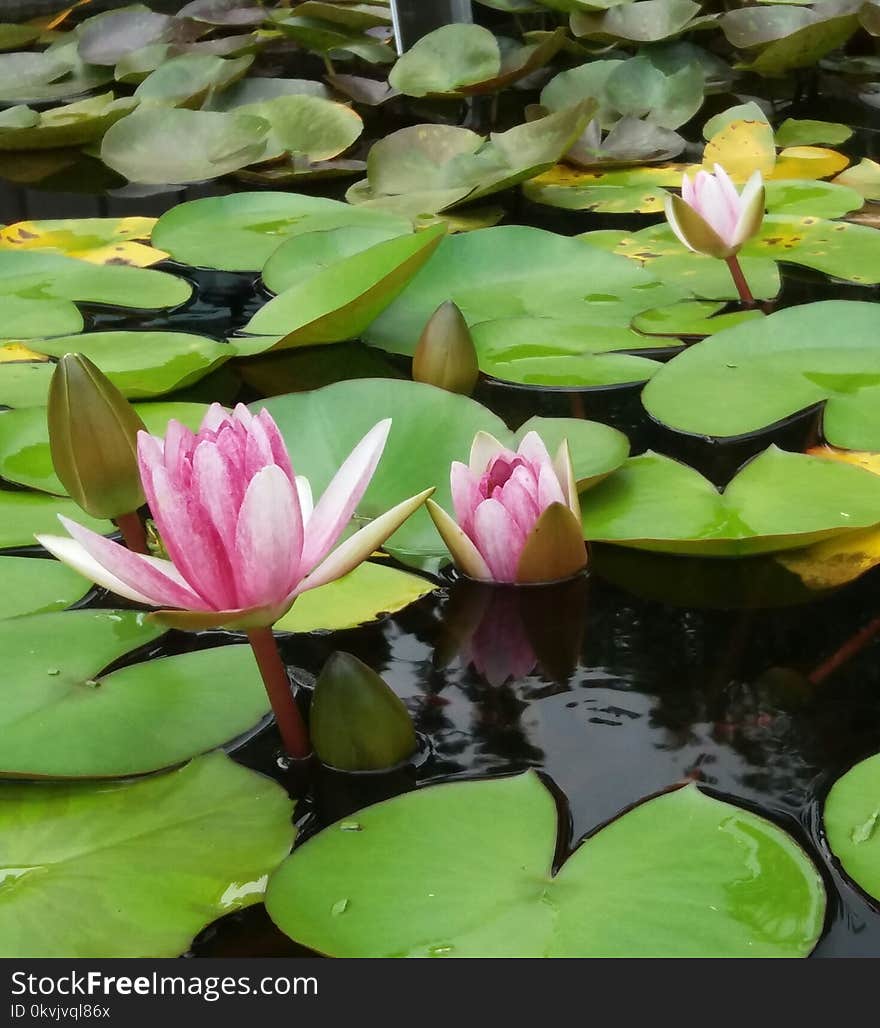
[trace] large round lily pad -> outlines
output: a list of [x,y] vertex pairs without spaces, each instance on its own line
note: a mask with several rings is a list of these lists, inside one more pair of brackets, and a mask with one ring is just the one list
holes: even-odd
[[585,336],[595,325],[627,327],[633,314],[683,298],[688,293],[673,284],[664,284],[627,261],[615,259],[573,239],[530,227],[502,226],[445,238],[429,264],[415,278],[401,296],[366,330],[365,340],[393,352],[412,354],[426,321],[442,302],[454,300],[470,324],[520,316],[547,317],[581,321]]
[[145,309],[176,307],[190,298],[192,285],[183,279],[163,272],[117,265],[99,265],[50,252],[0,250],[0,296],[16,296],[28,299],[59,299]]
[[[45,406],[35,406],[0,413],[0,476],[12,482],[61,496],[65,495],[64,487],[55,475],[51,457]],[[136,404],[135,409],[141,417],[148,431],[158,435],[164,435],[169,420],[175,418],[194,430],[198,428],[206,409],[204,405],[195,403],[162,402],[150,404]]]
[[[159,219],[152,236],[153,244],[168,252],[177,260],[194,266],[230,271],[259,271],[276,248],[287,239],[307,233],[325,231],[341,227],[393,227],[398,235],[412,230],[409,219],[360,208],[321,197],[268,191],[239,193],[190,201],[174,207]],[[223,240],[222,248],[217,245],[218,237]]]
[[822,930],[825,896],[819,872],[797,843],[769,821],[687,786],[643,803],[582,843],[554,875],[552,871],[557,844],[558,817],[554,798],[533,771],[514,778],[433,786],[369,807],[321,832],[295,851],[271,878],[265,904],[280,928],[303,945],[337,957],[587,957],[807,956]]
[[236,113],[258,117],[268,121],[270,128],[264,160],[288,153],[302,156],[313,162],[327,161],[348,149],[359,137],[363,130],[363,122],[357,113],[348,106],[317,96],[292,93],[235,107]]
[[3,588],[0,592],[0,619],[12,618],[24,615],[61,610],[81,598],[89,588],[80,575],[57,561],[25,557],[2,556],[0,560],[0,579],[3,583]]
[[582,515],[585,538],[655,551],[730,557],[792,549],[880,523],[880,478],[853,465],[784,451],[772,446],[748,463],[733,479],[722,493],[694,469],[652,451],[630,459],[619,471],[582,497]]
[[167,37],[171,31],[173,19],[167,15],[155,12],[142,4],[132,4],[117,10],[112,10],[94,16],[84,21],[77,30],[78,50],[83,60],[95,65],[114,65],[127,54]]
[[[376,243],[366,249],[338,261],[317,272],[306,280],[293,284],[260,309],[243,329],[256,338],[241,338],[233,341],[238,352],[243,355],[279,348],[337,342],[359,337],[405,288],[412,278],[432,256],[446,233],[445,225],[438,225],[415,234],[409,234]],[[275,337],[269,342],[259,336]]]
[[190,110],[183,108],[143,107],[115,124],[104,137],[100,153],[104,163],[133,182],[141,184],[183,184],[216,178],[260,160],[265,154],[269,124],[264,119],[235,112],[226,113]]
[[142,105],[153,104],[199,108],[208,95],[214,91],[221,91],[229,85],[244,76],[253,61],[253,55],[227,59],[210,54],[184,53],[163,62],[140,83],[135,91],[134,96]]
[[225,744],[255,727],[269,711],[269,703],[249,645],[210,649],[144,661],[102,676],[103,669],[128,652],[155,640],[165,629],[133,611],[81,610],[33,615],[0,622],[0,643],[9,674],[4,678],[0,741],[0,774],[29,777],[82,778],[119,777],[159,770]]
[[[496,415],[471,399],[424,384],[404,380],[362,379],[342,382],[311,392],[292,394],[254,403],[254,410],[265,406],[275,419],[288,444],[296,472],[307,476],[317,497],[348,454],[371,427],[384,418],[392,418],[391,433],[380,463],[357,514],[371,519],[411,495],[434,485],[436,501],[451,510],[449,471],[452,460],[466,461],[476,431],[485,430],[512,447],[528,430],[538,431],[552,453],[564,437],[569,441],[576,477],[581,488],[591,485],[624,463],[629,448],[624,435],[603,424],[573,419],[532,419],[513,434]],[[446,555],[446,550],[426,511],[417,511],[392,538],[388,548],[402,559],[415,564]]]
[[38,492],[0,489],[0,549],[36,546],[34,535],[42,533],[57,534],[60,529],[58,514],[77,520],[94,531],[108,534],[114,529],[110,522],[91,518],[71,500]]
[[861,888],[876,900],[880,901],[880,753],[860,762],[835,782],[826,800],[823,817],[829,845],[846,872]]
[[[182,333],[162,332],[121,332],[90,333],[33,341],[30,346],[32,351],[56,357],[72,352],[84,354],[96,364],[126,396],[132,399],[150,399],[195,383],[230,358],[235,356],[234,348],[205,337]],[[19,376],[23,389],[23,402],[19,402],[10,378],[4,376],[4,369],[0,368],[0,400],[11,407],[30,406],[37,383],[23,374]],[[48,368],[39,380],[48,388]],[[46,403],[44,392],[41,402]]]
[[211,754],[168,774],[125,783],[28,785],[5,782],[0,788],[1,861],[5,888],[0,902],[1,954],[10,958],[42,958],[172,957],[182,954],[202,927],[221,916],[260,901],[267,876],[290,849],[294,833],[291,823],[292,804],[282,788],[271,780],[239,766],[221,754]]
[[877,309],[875,304],[847,301],[825,301],[791,308],[719,333],[675,358],[651,382],[642,396],[646,408],[653,417],[679,431],[717,437],[733,437],[758,431],[826,400],[823,422],[825,439],[833,445],[849,449],[880,450],[880,342],[877,331]]
[[83,328],[83,318],[76,306],[71,301],[64,299],[31,299],[14,295],[3,297],[3,321],[2,332],[4,337],[12,339],[30,339],[46,336],[76,333]]
[[395,613],[435,590],[437,586],[425,578],[375,563],[366,562],[344,577],[320,588],[308,591],[298,598],[292,609],[275,624],[275,630],[300,633],[337,631],[352,628],[377,619],[382,615]]

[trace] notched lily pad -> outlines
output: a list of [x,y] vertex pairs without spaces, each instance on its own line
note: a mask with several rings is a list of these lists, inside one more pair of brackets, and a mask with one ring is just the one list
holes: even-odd
[[851,879],[876,900],[880,900],[880,753],[857,764],[833,784],[826,801],[823,815],[825,828],[831,850]]
[[642,803],[579,845],[554,876],[552,871],[557,844],[558,822],[555,800],[533,771],[513,778],[433,785],[365,809],[319,833],[295,851],[270,880],[266,901],[271,918],[290,936],[306,946],[337,957],[580,957],[807,956],[821,933],[826,898],[818,870],[794,840],[769,821],[686,786]]
[[[277,784],[214,753],[169,774],[124,783],[27,785],[8,783],[0,785],[1,860],[4,868],[4,887],[0,911],[2,956],[74,958],[138,957],[171,957],[181,955],[201,928],[222,915],[259,902],[268,875],[289,850],[294,833],[291,825],[292,803]],[[55,918],[57,925],[47,936],[45,925]]]

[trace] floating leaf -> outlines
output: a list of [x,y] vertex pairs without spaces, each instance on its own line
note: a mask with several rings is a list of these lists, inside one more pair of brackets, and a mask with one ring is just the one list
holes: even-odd
[[880,753],[860,762],[835,782],[826,800],[823,816],[829,846],[847,874],[862,889],[876,900],[880,900],[880,805]]
[[214,648],[140,662],[102,676],[101,671],[124,654],[157,638],[164,629],[146,620],[144,614],[128,611],[82,610],[28,616],[0,622],[0,636],[12,675],[5,680],[0,749],[0,774],[31,777],[119,777],[156,771],[222,745],[253,729],[270,709],[251,649],[245,645]]
[[866,200],[880,200],[880,164],[867,158],[863,158],[858,164],[841,172],[833,181],[857,191]]
[[286,36],[290,37],[306,49],[323,54],[339,51],[350,53],[370,63],[393,63],[396,55],[392,49],[373,36],[354,28],[350,28],[340,21],[331,21],[324,18],[301,16],[282,8],[272,13],[273,24]]
[[135,91],[134,96],[142,105],[153,104],[198,108],[212,91],[220,91],[246,74],[253,61],[252,55],[228,59],[206,54],[185,53],[165,61],[142,81]]
[[[466,460],[475,434],[483,429],[510,446],[532,429],[540,433],[551,452],[567,437],[579,486],[586,487],[621,465],[629,449],[625,436],[605,425],[580,420],[533,418],[513,434],[500,419],[472,399],[409,380],[361,379],[342,382],[315,391],[276,397],[256,405],[270,410],[296,459],[297,472],[308,477],[316,496],[326,487],[335,470],[365,433],[382,418],[392,417],[392,428],[383,458],[357,511],[360,517],[373,518],[408,496],[434,485],[437,489],[435,500],[450,510],[449,470],[452,460]],[[446,550],[427,513],[423,509],[410,518],[394,536],[389,548],[401,558],[419,565],[423,560],[445,556]],[[329,420],[334,426],[333,434],[325,431]],[[442,434],[437,432],[437,424],[445,426]]]
[[130,98],[115,99],[112,92],[39,113],[27,107],[14,107],[0,113],[0,151],[39,150],[81,145],[99,140],[111,126],[130,113],[136,107],[136,101]]
[[876,309],[873,304],[847,301],[826,301],[790,308],[719,334],[691,348],[664,367],[642,394],[647,412],[674,430],[716,437],[734,437],[764,429],[826,400],[823,421],[824,438],[833,445],[856,450],[880,450],[880,419],[877,412],[880,393],[880,345],[876,329]]
[[20,24],[0,23],[0,51],[18,50],[37,40],[42,33],[41,27],[31,24]]
[[359,137],[363,130],[363,121],[350,107],[319,97],[300,94],[283,96],[269,100],[247,104],[236,109],[237,113],[261,118],[269,123],[270,129],[265,152],[262,159],[267,160],[287,153],[301,155],[313,162],[327,161],[348,149]]
[[[533,771],[512,778],[431,786],[357,812],[358,832],[344,831],[345,821],[329,827],[296,850],[271,879],[265,903],[272,918],[286,933],[308,947],[338,957],[581,957],[806,956],[821,933],[826,899],[819,872],[795,841],[770,822],[687,786],[642,803],[579,845],[553,875],[559,821],[554,798]],[[331,913],[341,896],[349,900],[340,915]]]
[[[9,338],[18,339],[38,338],[42,336],[47,336],[78,333],[83,327],[82,316],[74,304],[66,299],[31,299],[14,295],[3,297],[3,331]],[[29,355],[13,358],[17,360],[28,360]]]
[[304,281],[290,286],[258,311],[245,327],[245,331],[256,336],[275,336],[275,340],[239,338],[233,342],[240,355],[264,352],[269,349],[337,342],[358,337],[403,290],[409,281],[431,256],[446,233],[444,225],[387,240],[330,265]]
[[77,28],[79,54],[85,62],[97,65],[115,65],[126,55],[147,45],[167,38],[173,22],[172,17],[154,12],[143,4],[135,4],[116,10],[107,11],[89,18]]
[[701,17],[701,5],[690,0],[639,0],[635,2],[619,4],[599,13],[576,11],[571,15],[570,24],[574,36],[610,40],[622,40],[646,43],[651,43],[675,37],[683,32],[714,21],[714,16]]
[[393,614],[434,591],[437,587],[429,580],[383,565],[366,562],[341,579],[303,594],[289,611],[274,626],[274,631],[299,633],[340,631],[374,621],[384,614]]
[[[135,957],[170,957],[182,954],[200,929],[222,915],[259,902],[267,876],[289,850],[293,838],[291,801],[277,783],[237,765],[221,754],[211,754],[169,774],[123,783],[30,785],[7,783],[0,787],[5,891],[0,909],[4,956],[74,958]],[[51,934],[46,932],[46,923],[56,917],[58,922]]]
[[745,180],[756,170],[760,171],[763,177],[768,177],[773,171],[776,161],[775,143],[772,128],[764,121],[750,121],[738,120],[730,123],[710,139],[705,148],[703,158],[703,167],[710,171],[719,163],[735,181]]
[[[40,221],[23,221],[0,229],[0,249],[46,251],[64,254],[98,264],[127,264],[139,267],[146,267],[165,259],[168,255],[137,240],[148,240],[156,220],[151,218],[116,218],[73,219]],[[21,334],[16,330],[10,330],[8,322],[4,317],[3,333],[13,337]],[[58,335],[67,333],[62,332],[44,331],[39,335]]]
[[764,315],[760,309],[734,310],[724,313],[728,305],[722,302],[685,300],[678,303],[645,311],[636,315],[632,321],[632,328],[649,336],[671,337],[673,343],[678,343],[678,337],[705,337],[744,322],[761,319]]
[[[190,201],[173,208],[160,218],[153,232],[153,244],[170,253],[177,260],[194,266],[230,271],[259,271],[277,247],[287,239],[307,233],[321,232],[342,227],[393,227],[396,235],[411,231],[411,221],[381,212],[362,209],[321,197],[275,192],[247,192]],[[217,238],[222,238],[224,245],[218,249]]]
[[666,193],[664,187],[677,187],[681,184],[682,165],[665,165],[604,169],[600,168],[584,169],[575,168],[567,164],[559,164],[522,185],[524,195],[532,201],[569,210],[582,210],[609,213],[657,213],[663,210]]
[[451,298],[462,311],[470,326],[495,319],[525,316],[580,320],[584,326],[628,326],[633,313],[684,298],[686,292],[677,286],[660,284],[654,277],[621,260],[615,260],[574,239],[524,226],[502,226],[445,238],[427,267],[413,280],[401,296],[366,330],[365,341],[391,351],[411,355],[427,320],[440,304]]
[[720,24],[728,39],[737,46],[763,46],[747,68],[762,75],[777,76],[794,69],[814,66],[826,54],[842,46],[859,27],[858,15],[852,10],[846,11],[845,6],[832,3],[811,9],[783,7],[766,8],[755,7],[729,12],[721,18]]
[[[0,475],[9,481],[60,496],[65,496],[65,490],[55,474],[49,447],[48,429],[45,408],[34,406],[0,413]],[[200,404],[175,402],[171,403],[138,404],[134,407],[151,433],[164,436],[169,420],[174,418],[194,430],[198,428],[206,408]],[[94,352],[84,347],[78,351],[91,357],[96,356]],[[70,345],[57,347],[62,353],[70,350]]]
[[59,529],[58,514],[77,520],[94,531],[109,534],[114,528],[109,522],[96,520],[87,515],[71,500],[36,492],[0,489],[0,549],[35,546],[34,534],[57,533]]
[[177,16],[205,22],[211,25],[226,26],[259,25],[267,16],[265,8],[255,0],[193,0],[180,9]]
[[28,299],[62,299],[88,303],[112,304],[128,308],[153,309],[174,307],[188,300],[193,290],[189,282],[164,272],[114,265],[98,265],[56,253],[33,251],[10,251],[0,249],[0,296],[16,296]]
[[196,111],[180,108],[150,108],[140,109],[115,124],[103,138],[101,156],[106,165],[132,181],[142,184],[180,184],[212,179],[229,173],[261,159],[265,153],[269,124],[263,119],[243,114]]
[[112,77],[111,71],[82,64],[76,52],[75,43],[52,46],[47,51],[0,54],[0,101],[18,103],[56,101],[74,98],[107,83]]
[[[793,549],[880,523],[880,478],[852,466],[777,449],[773,445],[747,464],[733,479],[723,493],[694,469],[651,451],[631,459],[619,471],[582,497],[583,532],[586,539],[663,552],[734,557]],[[718,336],[696,346],[712,346]],[[734,329],[730,333],[753,327],[755,323]]]
[[592,104],[584,103],[569,109],[485,138],[465,128],[442,125],[419,125],[398,130],[373,145],[368,156],[367,179],[351,187],[346,195],[349,203],[370,205],[411,216],[438,213],[458,204],[495,193],[541,173],[556,163],[585,128],[592,110]]
[[668,55],[661,51],[637,56],[614,68],[605,83],[604,98],[606,103],[624,117],[646,118],[650,122],[666,129],[676,129],[691,119],[702,106],[705,81],[704,70],[697,60],[682,62],[677,54]]
[[217,111],[229,111],[244,106],[274,100],[282,96],[307,95],[329,99],[331,94],[323,83],[305,79],[247,77],[208,99],[206,109]]
[[838,145],[847,141],[853,135],[853,130],[848,125],[817,120],[806,120],[786,119],[776,131],[776,145],[782,147],[800,146],[821,143],[833,145]]
[[843,185],[820,181],[775,180],[765,183],[765,193],[767,209],[774,215],[798,216],[833,219],[857,209],[862,206],[862,199],[855,189],[847,188]]
[[0,579],[3,583],[3,589],[0,593],[0,619],[14,618],[23,615],[62,610],[81,598],[89,588],[80,575],[57,561],[22,557],[2,556],[0,560]]

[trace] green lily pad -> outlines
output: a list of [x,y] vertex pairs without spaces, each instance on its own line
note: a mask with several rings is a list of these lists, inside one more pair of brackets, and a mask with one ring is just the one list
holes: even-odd
[[99,265],[47,251],[16,251],[0,250],[0,297],[12,296],[28,299],[59,299],[88,303],[111,304],[128,308],[155,309],[176,307],[188,300],[192,292],[192,285],[183,279],[163,272],[117,265]]
[[[798,548],[826,538],[880,523],[880,478],[853,465],[784,451],[772,446],[748,463],[734,478],[722,493],[694,469],[651,451],[630,459],[624,467],[581,498],[584,533],[586,539],[663,552],[733,557]],[[697,346],[713,345],[714,339]]]
[[0,23],[0,51],[12,51],[17,50],[37,40],[43,32],[39,26],[23,24]]
[[253,55],[227,59],[213,55],[193,53],[185,53],[167,60],[145,78],[136,89],[133,96],[143,104],[158,104],[174,106],[199,107],[210,92],[222,90],[245,75],[253,61]]
[[366,179],[350,188],[345,197],[351,204],[366,204],[411,216],[439,213],[459,204],[498,192],[545,171],[559,160],[585,128],[593,108],[592,103],[584,102],[565,111],[523,124],[502,133],[494,133],[487,139],[465,128],[445,125],[417,125],[398,130],[374,144],[368,156]]
[[206,100],[206,109],[217,111],[230,111],[245,106],[273,100],[285,96],[307,95],[327,99],[331,98],[330,90],[321,82],[305,79],[267,78],[262,77],[247,77]]
[[38,492],[0,489],[0,549],[19,547],[36,546],[34,535],[44,533],[57,534],[60,528],[58,514],[77,520],[94,531],[108,534],[114,529],[110,522],[96,520],[87,515],[71,500]]
[[646,381],[659,370],[660,363],[636,352],[656,348],[680,347],[679,339],[651,339],[620,325],[594,326],[586,333],[583,321],[532,317],[512,317],[480,322],[471,328],[481,371],[498,379],[525,385],[562,388],[590,388]]
[[[687,289],[698,297],[713,299],[738,299],[739,295],[725,263],[707,256],[687,251],[664,222],[636,232],[622,232],[615,230],[600,230],[583,234],[577,238],[591,247],[627,257],[639,267],[649,271],[653,277],[667,285]],[[757,299],[770,299],[777,295],[781,285],[778,269],[775,262],[762,257],[741,256],[740,263],[752,293]]]
[[[50,452],[46,408],[33,406],[0,413],[0,475],[8,481],[59,496],[66,495],[65,489],[55,474]],[[203,404],[172,402],[136,404],[135,408],[149,432],[163,436],[169,420],[174,418],[194,430],[198,428],[206,409]]]
[[[290,394],[255,403],[255,409],[265,406],[275,419],[288,444],[298,474],[307,476],[317,497],[325,488],[335,471],[365,433],[383,418],[392,417],[391,433],[380,463],[358,511],[359,517],[374,518],[405,498],[434,485],[436,501],[451,511],[449,472],[453,459],[467,461],[474,434],[483,429],[511,447],[530,430],[538,431],[552,452],[565,437],[569,442],[576,477],[581,488],[589,487],[623,463],[628,451],[627,437],[605,425],[581,420],[533,418],[513,434],[496,415],[472,399],[409,380],[362,379],[341,382],[312,392]],[[444,557],[447,552],[426,511],[419,510],[400,528],[386,548],[406,562],[420,566],[426,559]]]
[[564,110],[579,102],[592,99],[597,103],[594,116],[604,128],[610,127],[620,116],[618,111],[611,104],[608,98],[606,89],[608,81],[612,74],[630,62],[622,60],[610,58],[590,61],[573,68],[564,70],[552,78],[543,89],[540,95],[540,104],[549,111],[556,112]]
[[763,319],[764,315],[760,309],[734,310],[723,313],[728,305],[723,302],[687,300],[678,303],[642,312],[634,317],[632,323],[633,329],[648,336],[665,337],[668,344],[672,337],[676,344],[679,337],[705,337],[746,322]]
[[585,336],[594,325],[627,327],[634,313],[685,298],[685,290],[672,284],[662,285],[652,275],[570,238],[524,226],[500,226],[445,238],[430,262],[397,300],[369,327],[364,337],[367,342],[392,352],[412,354],[426,321],[441,303],[454,299],[470,325],[509,317],[548,317],[581,321]]
[[349,629],[379,619],[382,615],[395,613],[434,591],[438,587],[427,579],[376,563],[366,562],[341,579],[303,594],[289,611],[274,626],[274,631],[300,633],[339,631]]
[[132,97],[115,99],[112,91],[104,94],[42,112],[33,111],[27,107],[14,107],[0,113],[0,151],[38,150],[81,145],[99,140],[111,126],[131,112],[138,104]]
[[845,222],[830,221],[813,216],[796,217],[781,215],[766,215],[760,235],[744,247],[743,254],[750,257],[769,257],[784,262],[805,266],[842,280],[860,284],[880,284],[880,233],[871,227]]
[[824,439],[836,447],[861,450],[880,450],[880,420],[877,413],[880,396],[880,349],[874,304],[848,301],[826,301],[790,308],[719,334],[680,355],[667,365],[645,390],[642,401],[651,415],[675,430],[717,437],[735,437],[760,430],[826,400],[823,422]]
[[229,26],[258,25],[267,18],[266,9],[255,0],[193,0],[180,9],[177,16],[181,18],[188,18],[217,26]]
[[282,8],[271,14],[273,23],[285,35],[294,40],[307,50],[322,54],[329,54],[335,51],[352,54],[370,63],[379,64],[389,64],[395,61],[396,55],[392,48],[374,37],[356,28],[350,28],[339,20],[301,16]]
[[829,846],[849,877],[876,900],[880,900],[880,753],[860,762],[835,782],[826,800],[823,816]]
[[47,51],[0,54],[0,102],[27,103],[33,101],[58,101],[76,97],[107,83],[113,77],[109,70],[91,67],[82,63],[77,55],[75,44],[66,43],[50,47]]
[[560,164],[522,185],[524,196],[535,202],[569,210],[582,210],[609,213],[660,213],[664,208],[667,187],[678,187],[681,182],[681,165],[667,165],[615,168],[593,167],[585,169],[575,168],[568,164]]
[[786,147],[819,144],[838,145],[848,140],[853,134],[852,128],[845,124],[828,122],[817,120],[809,120],[786,119],[775,132],[775,142],[778,147]]
[[401,233],[395,221],[368,226],[346,227],[306,233],[292,237],[277,248],[263,267],[262,278],[268,289],[277,294],[346,258],[362,252],[381,242],[400,237]]
[[863,203],[862,197],[856,190],[845,185],[817,180],[775,180],[764,183],[767,207],[771,214],[778,216],[832,219],[840,217],[861,207]]
[[853,11],[842,11],[841,5],[829,4],[823,9],[821,3],[814,8],[781,6],[767,7],[752,7],[729,12],[721,17],[719,24],[729,41],[738,47],[748,48],[761,47],[747,68],[762,75],[777,76],[794,69],[814,66],[824,56],[844,44],[859,27],[858,15]]
[[686,31],[714,21],[714,16],[701,17],[701,5],[690,0],[638,0],[638,2],[624,3],[599,12],[576,11],[572,13],[570,20],[571,32],[577,37],[608,40],[621,40],[645,43],[652,43],[676,37]]
[[[192,938],[215,918],[261,901],[266,877],[290,849],[294,833],[291,824],[292,803],[277,783],[239,766],[221,754],[211,754],[169,774],[124,783],[27,785],[7,782],[0,787],[5,888],[0,913],[2,956],[25,958],[174,957],[186,951]],[[58,922],[50,933],[45,926],[54,920]]]
[[173,19],[167,15],[154,12],[143,4],[134,4],[122,8],[101,13],[85,20],[77,29],[78,50],[82,60],[95,65],[116,65],[124,56],[145,46],[167,38],[173,24]]
[[[201,336],[168,332],[121,332],[89,333],[30,342],[30,350],[58,358],[69,352],[79,352],[90,358],[129,399],[151,399],[195,383],[237,354],[232,347]],[[32,407],[34,403],[45,404],[52,366],[42,362],[35,366],[46,370],[29,373],[20,365],[0,366],[0,401],[11,407]],[[18,384],[23,391],[20,397],[15,390]],[[43,388],[41,399],[38,389]]]
[[15,295],[5,296],[3,303],[3,336],[10,339],[30,339],[47,336],[79,333],[83,326],[82,316],[76,306],[68,299],[31,299]]
[[498,38],[489,30],[479,25],[467,23],[453,23],[441,27],[423,36],[399,58],[388,77],[389,84],[403,94],[414,97],[435,96],[455,97],[496,92],[546,64],[562,47],[566,35],[562,28],[538,43],[524,45],[510,39]]
[[327,161],[348,149],[359,137],[363,130],[363,122],[357,113],[349,107],[320,97],[301,94],[293,94],[248,104],[236,108],[236,113],[262,118],[269,123],[270,127],[264,159],[270,159],[288,153],[304,156],[311,162]]
[[54,364],[49,362],[17,361],[15,362],[0,362],[0,406],[17,408],[45,406],[50,382],[54,369]]
[[172,51],[171,45],[163,42],[154,42],[146,45],[123,56],[116,64],[114,70],[114,77],[116,81],[128,84],[138,84],[144,80],[164,62]]
[[81,598],[89,588],[79,574],[57,561],[24,557],[2,556],[0,560],[0,579],[3,583],[3,589],[0,593],[0,620],[25,615],[62,610]]
[[337,342],[358,337],[403,290],[415,274],[429,259],[446,233],[445,226],[440,226],[377,243],[367,249],[334,263],[302,282],[290,286],[258,311],[243,330],[256,336],[272,336],[274,341],[257,338],[237,338],[232,342],[240,355],[250,355],[273,349]]
[[851,188],[862,196],[866,200],[880,200],[880,164],[867,158],[863,158],[858,164],[846,169],[836,176],[833,182]]
[[353,29],[365,30],[381,26],[390,26],[392,22],[392,15],[386,0],[373,3],[356,3],[346,0],[342,3],[326,2],[322,0],[304,0],[296,4],[295,11],[296,16],[323,20]]
[[0,747],[0,774],[19,777],[88,778],[120,777],[160,770],[225,744],[255,727],[269,713],[269,703],[249,645],[227,646],[144,661],[101,676],[102,669],[132,649],[156,639],[164,629],[149,622],[144,614],[127,611],[81,610],[36,615],[0,622],[0,634],[11,675],[6,681]]
[[[411,221],[381,212],[355,208],[347,204],[325,198],[277,192],[246,192],[189,201],[174,207],[159,219],[153,231],[152,242],[177,260],[194,266],[229,271],[259,271],[279,245],[294,236],[344,227],[393,227],[398,235],[412,230]],[[217,247],[217,238],[223,238],[223,247]]]
[[559,827],[555,799],[532,771],[512,778],[431,786],[365,809],[313,837],[284,862],[270,880],[265,905],[279,928],[306,946],[338,957],[586,957],[807,956],[821,934],[825,905],[824,887],[816,867],[791,837],[762,817],[707,796],[691,785],[643,802],[583,842],[553,874]]
[[144,107],[118,122],[105,134],[100,155],[106,165],[131,181],[141,184],[181,184],[209,180],[229,173],[261,159],[266,151],[269,125],[264,119],[242,114],[190,110],[182,108]]

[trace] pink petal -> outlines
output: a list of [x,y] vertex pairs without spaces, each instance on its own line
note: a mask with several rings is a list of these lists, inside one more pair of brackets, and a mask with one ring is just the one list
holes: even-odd
[[542,467],[538,482],[538,503],[541,511],[545,510],[550,505],[557,502],[567,506],[569,505],[554,469],[551,465]]
[[681,195],[684,200],[689,206],[694,207],[696,200],[696,195],[694,183],[686,173],[682,178]]
[[517,453],[535,466],[536,464],[536,474],[540,466],[552,463],[550,455],[543,441],[536,431],[529,431],[520,442]]
[[515,470],[510,478],[500,490],[496,490],[497,497],[525,535],[531,531],[541,511],[538,500],[539,492],[534,476],[524,468],[520,467]]
[[329,552],[350,519],[370,483],[384,448],[391,426],[391,420],[387,419],[374,426],[358,444],[333,478],[315,508],[309,521],[302,557],[302,570],[310,570]]
[[167,426],[164,442],[163,464],[174,482],[178,483],[181,488],[188,488],[191,477],[191,457],[198,438],[184,424],[172,419]]
[[253,415],[246,405],[239,403],[234,409],[232,417],[237,422],[242,425],[245,429],[249,429],[253,419]]
[[247,428],[244,459],[244,476],[249,481],[262,469],[275,464],[271,443],[262,423],[253,418]]
[[496,582],[511,582],[515,581],[519,558],[525,542],[526,535],[499,501],[490,498],[479,505],[475,513],[474,520],[474,541],[490,570]]
[[207,430],[216,432],[222,425],[231,421],[230,416],[221,404],[215,402],[209,407],[202,420],[199,431],[200,433]]
[[211,520],[229,555],[233,554],[236,527],[240,508],[243,501],[246,485],[241,475],[235,474],[221,453],[218,444],[206,440],[199,443],[193,455],[193,474],[192,489],[207,517]]
[[284,471],[291,483],[296,480],[288,451],[283,438],[276,424],[267,410],[263,408],[256,417],[265,431],[268,440],[275,464]]
[[45,549],[59,560],[92,582],[118,595],[148,606],[155,605],[156,601],[125,584],[87,553],[82,545],[69,537],[39,534],[34,537]]
[[469,532],[472,525],[473,513],[482,499],[479,486],[479,477],[472,472],[468,466],[455,460],[450,467],[450,480],[452,500],[456,518],[459,525],[465,532]]
[[175,567],[169,562],[134,552],[60,515],[59,519],[75,541],[79,543],[90,556],[126,586],[149,598],[150,603],[157,606],[168,606],[198,610],[209,609],[200,598],[192,592]]
[[277,604],[291,593],[295,585],[303,543],[303,529],[297,492],[284,471],[273,464],[257,473],[250,482],[242,504],[235,533],[236,556],[235,573],[242,607],[259,607]]
[[297,490],[301,512],[303,525],[307,525],[312,515],[314,507],[313,497],[310,482],[305,476],[296,476],[294,483]]

